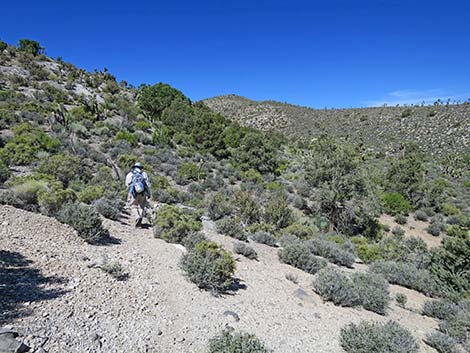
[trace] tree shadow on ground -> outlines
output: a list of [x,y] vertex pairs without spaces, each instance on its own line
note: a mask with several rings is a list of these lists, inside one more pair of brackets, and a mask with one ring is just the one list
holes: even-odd
[[23,305],[28,302],[42,301],[56,298],[64,294],[66,291],[62,289],[49,289],[43,286],[64,283],[63,279],[53,276],[45,277],[39,269],[32,267],[32,261],[27,259],[21,253],[9,251],[0,250],[0,324],[3,324],[13,319],[31,314],[31,309]]

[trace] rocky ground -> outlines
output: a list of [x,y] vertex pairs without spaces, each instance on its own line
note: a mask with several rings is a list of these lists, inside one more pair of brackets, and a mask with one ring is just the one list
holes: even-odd
[[[241,281],[238,290],[221,297],[216,297],[187,281],[177,264],[185,249],[154,238],[150,229],[137,230],[124,222],[105,221],[115,241],[107,245],[95,246],[83,243],[71,228],[47,217],[6,206],[0,206],[0,280],[1,308],[0,325],[18,331],[21,338],[37,352],[195,352],[206,352],[208,339],[228,326],[255,334],[277,353],[333,353],[342,352],[338,340],[340,328],[350,322],[358,322],[363,319],[385,321],[392,319],[409,329],[421,342],[421,352],[436,352],[421,341],[425,335],[437,326],[437,322],[416,312],[427,298],[417,292],[396,286],[391,286],[392,295],[400,291],[408,296],[407,308],[403,309],[393,303],[386,317],[362,309],[344,308],[325,302],[310,289],[313,276],[279,262],[276,249],[259,244],[252,244],[259,256],[259,261],[249,260],[237,255],[237,278]],[[204,221],[204,231],[208,237],[231,251],[233,239],[217,234],[211,221]],[[103,263],[120,263],[129,276],[127,280],[118,281],[100,268]],[[297,277],[298,285],[286,279],[286,273]],[[364,270],[365,266],[357,263],[354,270]]]

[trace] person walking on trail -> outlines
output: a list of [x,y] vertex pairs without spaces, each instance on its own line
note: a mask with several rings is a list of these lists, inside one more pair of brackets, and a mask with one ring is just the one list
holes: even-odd
[[143,167],[141,163],[137,162],[133,166],[131,171],[126,176],[126,181],[125,179],[126,186],[129,190],[128,199],[128,205],[131,210],[131,215],[135,217],[135,226],[138,227],[142,225],[143,218],[146,217],[146,209],[148,206],[148,200],[151,196],[150,189],[150,181],[147,173],[143,171]]

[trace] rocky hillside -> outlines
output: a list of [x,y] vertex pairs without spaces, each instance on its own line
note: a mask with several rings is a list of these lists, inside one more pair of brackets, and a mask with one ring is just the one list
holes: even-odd
[[[307,145],[234,122],[200,102],[192,102],[180,91],[164,83],[134,87],[118,81],[108,70],[89,72],[66,62],[46,56],[38,42],[22,39],[16,47],[0,41],[0,350],[17,351],[4,346],[25,343],[34,352],[72,352],[297,353],[428,353],[470,352],[470,174],[461,173],[461,178],[448,178],[418,146],[404,143],[390,155],[370,152],[363,144],[338,138],[336,129]],[[136,161],[142,163],[151,180],[151,196],[144,223],[135,222],[123,178]],[[263,113],[268,123],[277,108],[275,103]],[[445,110],[462,107],[439,107],[435,116],[444,117]],[[399,118],[405,121],[412,115],[404,109]]]
[[328,134],[352,141],[361,141],[368,147],[383,151],[391,149],[399,143],[406,141],[414,141],[424,148],[432,156],[448,156],[452,154],[470,154],[470,104],[399,107],[388,107],[345,109],[314,109],[271,101],[255,101],[235,95],[227,95],[207,99],[203,101],[212,109],[244,125],[266,130],[275,130],[284,132],[291,136],[307,139],[324,134]]
[[[16,314],[7,322],[36,353],[40,347],[48,352],[124,352],[193,353],[206,352],[209,340],[221,330],[231,328],[253,333],[264,340],[270,349],[278,353],[337,353],[342,351],[339,344],[340,328],[347,324],[368,320],[383,322],[394,320],[410,330],[420,341],[438,325],[437,320],[418,314],[427,297],[419,293],[399,286],[391,286],[393,297],[400,292],[409,298],[405,308],[392,303],[386,316],[362,309],[335,306],[312,291],[312,275],[278,261],[277,248],[255,243],[251,244],[258,254],[258,260],[250,260],[240,255],[235,255],[238,269],[235,275],[240,281],[239,288],[228,295],[217,297],[200,290],[185,279],[178,263],[186,249],[154,238],[150,230],[135,231],[124,217],[121,222],[105,221],[106,226],[115,239],[114,244],[98,247],[83,243],[73,230],[49,218],[9,207],[0,206],[1,271],[0,290],[3,296],[1,309]],[[227,249],[232,249],[233,239],[215,232],[213,222],[204,221],[204,234]],[[129,277],[126,281],[118,281],[105,271],[105,264],[120,264]],[[357,262],[349,272],[364,271],[365,266]],[[419,352],[436,352],[421,342]],[[1,290],[2,286],[9,286],[7,291]]]

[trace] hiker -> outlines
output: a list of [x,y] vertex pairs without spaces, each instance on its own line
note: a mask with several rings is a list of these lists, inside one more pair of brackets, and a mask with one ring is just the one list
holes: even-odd
[[151,196],[150,189],[150,181],[148,175],[143,171],[143,167],[141,163],[137,162],[133,166],[131,171],[127,174],[125,182],[128,189],[129,189],[128,200],[128,205],[131,209],[131,213],[135,218],[135,226],[137,227],[141,226],[144,217],[146,217],[146,209],[148,206],[148,200]]

